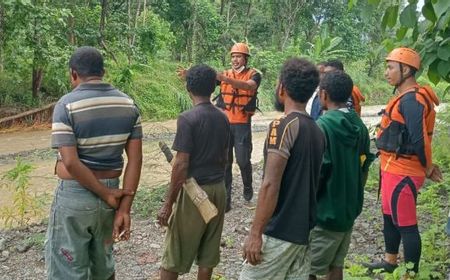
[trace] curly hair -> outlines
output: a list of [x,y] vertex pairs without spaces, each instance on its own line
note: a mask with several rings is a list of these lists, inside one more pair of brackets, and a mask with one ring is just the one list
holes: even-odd
[[216,85],[216,71],[212,68],[204,64],[199,64],[201,65],[196,65],[192,67],[187,71],[186,76],[186,87],[189,92],[196,96],[204,96],[208,97],[214,92]]
[[292,58],[287,60],[282,67],[280,77],[280,81],[283,87],[286,91],[290,98],[297,102],[306,103],[312,95],[317,87],[319,82],[319,73],[316,66],[312,63],[305,59],[301,58]]
[[353,81],[349,75],[342,71],[333,71],[325,73],[320,82],[320,89],[323,89],[329,97],[332,102],[341,103],[347,102],[351,95],[353,87]]
[[69,62],[69,67],[74,71],[81,77],[83,78],[91,76],[103,76],[104,72],[104,63],[102,55],[96,48],[88,46],[84,46],[76,49],[72,55]]

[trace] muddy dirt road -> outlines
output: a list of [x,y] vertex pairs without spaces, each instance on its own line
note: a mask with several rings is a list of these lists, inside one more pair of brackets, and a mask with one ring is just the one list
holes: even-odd
[[[158,270],[160,265],[164,234],[163,229],[155,225],[155,219],[153,215],[144,219],[133,219],[131,239],[127,242],[120,242],[115,245],[116,273],[117,279],[128,279],[149,280],[158,279]],[[55,152],[48,148],[50,140],[50,130],[46,130],[0,133],[0,175],[15,166],[14,158],[18,155],[35,166],[31,176],[32,191],[49,194],[47,200],[51,201],[56,179],[52,173]],[[42,244],[46,228],[46,224],[38,224],[19,230],[3,231],[0,227],[0,278],[7,280],[24,279],[45,280],[45,271]],[[234,172],[232,204],[232,210],[226,215],[224,229],[222,236],[221,261],[214,272],[216,279],[237,279],[242,266],[241,247],[252,221],[256,197],[248,204],[242,198],[242,184],[238,172]],[[381,233],[381,219],[376,191],[365,193],[364,210],[354,227],[348,259],[354,263],[376,256],[381,256],[383,252],[383,243]],[[140,188],[148,188],[167,183],[169,179],[170,168],[159,151],[157,141],[164,140],[171,145],[176,126],[173,121],[144,123],[145,140],[144,145],[144,163]],[[253,147],[254,181],[255,193],[258,193],[262,171],[261,167],[262,151],[266,128],[269,122],[279,114],[270,113],[256,116],[253,123]],[[372,125],[380,119],[375,113],[380,110],[380,106],[363,108],[363,118],[366,124]],[[186,280],[194,280],[196,269],[194,266],[190,272],[179,279]],[[11,198],[3,195],[0,199],[0,205],[11,202]],[[41,242],[36,242],[36,237],[41,238]],[[43,216],[49,215],[47,209]]]
[[[49,148],[50,144],[50,127],[37,130],[28,129],[17,131],[0,132],[0,174],[3,174],[14,167],[16,162],[15,160],[18,156],[25,161],[32,164],[34,168],[31,174],[30,191],[39,195],[46,193],[51,196],[57,180],[53,173],[55,157],[55,152]],[[145,137],[143,149],[144,153],[144,162],[141,181],[141,186],[150,187],[160,185],[165,183],[169,180],[170,168],[166,162],[158,147],[158,141],[165,141],[171,145],[176,129],[176,120],[170,120],[162,122],[147,122],[143,124],[143,129]],[[262,151],[266,128],[269,123],[280,114],[276,112],[270,112],[262,114],[258,113],[254,118],[252,125],[253,132],[253,144],[252,163],[256,163],[262,160]],[[380,106],[370,106],[363,109],[364,118],[367,124],[372,124],[377,122],[379,118],[375,114],[380,110]],[[0,204],[7,205],[11,200],[11,196],[5,195],[0,197]]]

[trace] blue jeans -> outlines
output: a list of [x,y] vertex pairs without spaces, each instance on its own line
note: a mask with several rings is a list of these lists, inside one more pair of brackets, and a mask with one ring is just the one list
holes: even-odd
[[[91,279],[108,279],[114,274],[113,244],[112,233],[115,210],[108,205],[96,195],[82,186],[76,180],[59,180],[51,209],[45,246],[45,256],[48,279],[80,280]],[[111,188],[119,188],[119,178],[114,179],[100,179],[103,184]]]

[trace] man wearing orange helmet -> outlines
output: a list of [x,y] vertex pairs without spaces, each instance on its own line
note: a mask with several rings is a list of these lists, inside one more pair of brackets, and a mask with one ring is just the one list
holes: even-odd
[[380,128],[377,135],[376,145],[380,153],[380,183],[384,223],[385,257],[383,261],[374,263],[368,265],[370,270],[381,269],[387,272],[392,272],[396,269],[400,240],[403,244],[405,262],[415,264],[411,271],[418,272],[421,251],[421,240],[417,225],[416,206],[417,192],[423,184],[426,177],[434,181],[439,181],[443,178],[438,166],[432,164],[431,143],[435,120],[435,105],[439,104],[437,97],[429,86],[419,86],[416,81],[415,74],[420,67],[420,58],[417,52],[409,48],[396,48],[386,57],[387,65],[385,76],[389,84],[395,86],[396,94],[389,102],[383,113]]
[[232,68],[217,75],[217,79],[220,83],[220,94],[217,99],[216,105],[222,109],[228,118],[231,126],[231,133],[228,159],[228,163],[225,173],[225,183],[227,191],[227,204],[226,211],[228,212],[231,208],[232,163],[233,161],[233,146],[234,148],[237,162],[240,169],[244,187],[243,192],[244,199],[249,202],[253,197],[251,156],[252,148],[251,123],[251,118],[254,114],[257,107],[257,90],[261,81],[261,74],[254,69],[246,67],[250,56],[249,47],[244,43],[235,43],[230,50]]

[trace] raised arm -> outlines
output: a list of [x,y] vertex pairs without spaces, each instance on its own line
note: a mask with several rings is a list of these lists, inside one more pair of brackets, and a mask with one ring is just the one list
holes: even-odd
[[217,80],[229,84],[231,84],[234,88],[246,90],[255,90],[257,89],[259,85],[257,81],[254,80],[256,79],[250,79],[246,81],[244,81],[232,78],[225,75],[221,73],[217,73]]

